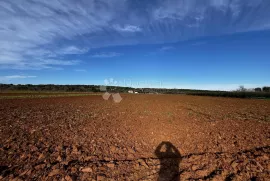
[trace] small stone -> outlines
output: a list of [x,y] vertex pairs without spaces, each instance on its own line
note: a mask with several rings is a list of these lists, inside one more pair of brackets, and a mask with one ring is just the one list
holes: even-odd
[[58,156],[56,160],[60,162],[62,161],[62,160],[61,156]]
[[128,152],[131,153],[135,153],[135,152],[132,148],[128,148]]
[[68,175],[66,175],[65,178],[66,181],[72,181],[72,178]]
[[269,160],[269,157],[266,155],[264,155],[262,156],[263,160]]
[[192,165],[191,169],[194,170],[192,171],[198,170],[199,166],[197,165]]
[[129,153],[128,152],[127,159],[132,160],[134,158],[133,154]]
[[136,170],[140,168],[139,162],[138,164],[137,162],[134,166],[134,167]]
[[86,161],[91,161],[96,159],[96,157],[94,156],[88,156],[83,159]]
[[71,173],[76,173],[77,172],[77,168],[73,167],[71,169]]
[[75,155],[79,154],[79,152],[76,146],[73,146],[72,153],[71,154]]
[[48,176],[50,177],[56,175],[60,173],[60,170],[58,169],[54,169],[56,170],[52,170],[49,174]]
[[23,172],[19,175],[21,176],[26,175],[30,175],[31,174],[31,170],[27,170]]
[[195,173],[198,174],[198,176],[203,177],[207,175],[208,173],[208,171],[206,170],[200,170]]
[[85,173],[91,173],[93,171],[92,168],[88,167],[84,168],[81,170],[81,171]]
[[34,169],[38,170],[43,169],[45,166],[45,164],[41,164],[34,167],[36,168]]
[[238,163],[236,162],[234,162],[230,165],[234,168],[232,169],[236,169],[236,168],[238,165]]
[[38,160],[44,159],[45,157],[43,153],[41,153],[38,158]]
[[98,168],[100,171],[104,171],[108,170],[104,167],[102,166]]
[[212,177],[212,181],[216,181],[225,180],[225,178],[223,176],[219,175],[217,177],[216,175],[213,179]]
[[149,168],[149,167],[143,159],[139,159],[138,161],[140,164],[141,165],[147,168]]
[[110,151],[112,152],[114,152],[118,149],[114,146],[110,146]]
[[105,178],[103,175],[97,175],[97,181],[101,181],[106,179]]
[[108,162],[107,167],[112,168],[114,168],[115,165],[113,163],[109,163]]
[[68,161],[64,161],[62,162],[61,163],[61,164],[66,165],[70,164],[69,163]]

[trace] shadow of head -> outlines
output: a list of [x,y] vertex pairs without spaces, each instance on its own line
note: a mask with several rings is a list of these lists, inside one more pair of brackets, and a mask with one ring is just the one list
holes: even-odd
[[156,149],[155,152],[156,156],[159,158],[160,162],[160,167],[159,176],[158,180],[161,181],[173,181],[180,180],[180,175],[179,166],[181,159],[181,155],[177,148],[171,143],[169,142],[165,142],[165,141],[161,143],[160,143]]
[[176,147],[171,143],[169,142],[165,142],[165,141],[158,145],[158,146],[155,151],[156,156],[159,158],[165,157],[168,158],[179,158],[181,157],[180,153]]

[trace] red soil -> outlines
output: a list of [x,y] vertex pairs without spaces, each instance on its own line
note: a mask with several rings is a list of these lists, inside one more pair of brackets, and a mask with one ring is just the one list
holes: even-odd
[[[79,180],[155,180],[164,176],[166,181],[170,179],[191,180],[244,180],[253,179],[270,180],[270,100],[256,100],[170,95],[122,95],[123,99],[118,105],[111,100],[106,101],[97,95],[78,97],[23,99],[0,100],[0,119],[1,123],[0,130],[1,139],[0,144],[0,176],[3,180],[20,179]],[[157,147],[165,141],[162,152],[167,148],[173,150],[157,155]]]

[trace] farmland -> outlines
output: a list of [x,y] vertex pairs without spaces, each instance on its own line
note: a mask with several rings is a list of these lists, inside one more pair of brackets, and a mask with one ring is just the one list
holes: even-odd
[[[6,94],[0,96],[0,131],[1,136],[0,145],[0,178],[4,180],[18,179],[55,180],[155,180],[159,177],[170,179],[179,178],[183,180],[229,180],[270,179],[270,100],[265,100],[229,98],[182,95],[121,94],[123,100],[117,104],[110,99],[107,101],[103,100],[101,94],[86,94],[79,93],[67,94],[42,94],[38,95],[20,94]],[[175,149],[174,153],[157,154],[159,146],[163,144]],[[176,165],[174,170],[167,165]]]

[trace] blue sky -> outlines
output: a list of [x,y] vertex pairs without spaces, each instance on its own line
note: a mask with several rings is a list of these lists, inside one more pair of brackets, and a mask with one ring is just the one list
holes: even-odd
[[270,85],[270,62],[269,58],[270,36],[270,0],[148,0],[56,0],[20,0],[14,1],[0,0],[0,83],[27,84],[105,84],[104,80],[114,80],[108,82],[121,86],[148,87],[185,88],[231,90],[235,89],[240,85],[251,87]]

